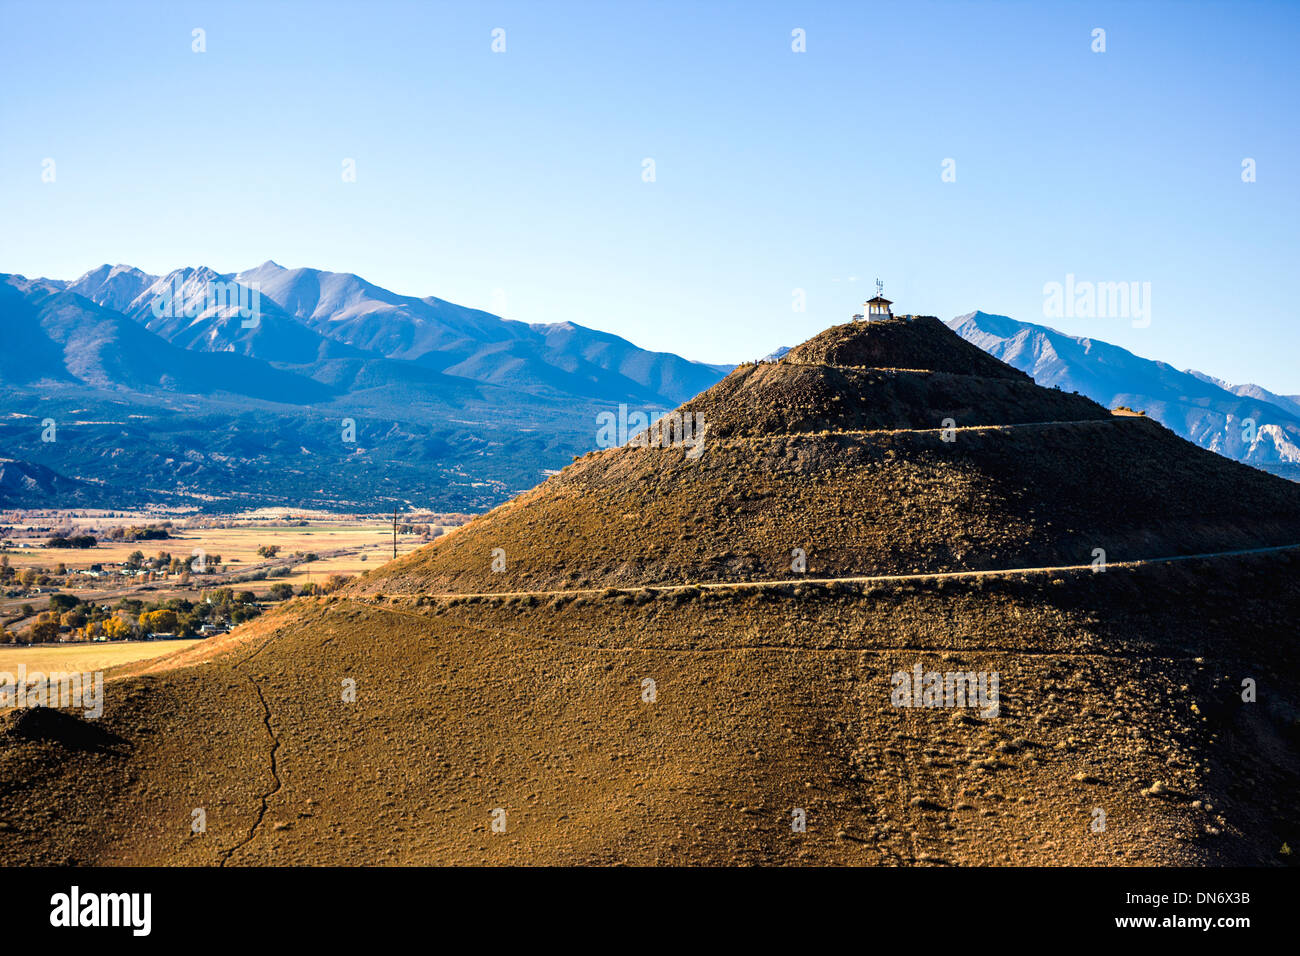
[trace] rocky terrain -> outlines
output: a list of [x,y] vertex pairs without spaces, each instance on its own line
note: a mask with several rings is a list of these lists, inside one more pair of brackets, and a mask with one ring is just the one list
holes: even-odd
[[351,274],[284,268],[269,262],[236,276],[190,267],[157,277],[123,265],[100,267],[71,282],[0,274],[0,316],[11,346],[0,355],[0,463],[0,507],[192,506],[211,511],[270,505],[346,512],[404,505],[478,511],[506,500],[593,446],[597,414],[624,406],[660,413],[714,383],[728,370],[638,348],[624,339],[568,322],[531,326],[438,299],[398,295]]

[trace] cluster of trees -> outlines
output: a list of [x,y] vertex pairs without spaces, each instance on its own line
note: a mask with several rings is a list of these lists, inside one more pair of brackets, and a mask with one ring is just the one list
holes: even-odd
[[46,548],[66,548],[85,549],[97,547],[97,539],[90,535],[76,535],[71,537],[57,536],[48,539],[44,546]]
[[[36,621],[24,635],[26,642],[52,642],[58,640],[61,632],[61,625],[66,624],[74,628],[83,626],[88,618],[86,609],[76,597],[65,594],[51,595],[48,609],[36,615]],[[0,629],[0,643],[16,643],[20,640],[18,634]],[[35,613],[31,605],[22,605],[22,617],[30,617]]]
[[141,526],[114,527],[108,531],[108,538],[112,540],[128,541],[169,539],[171,535],[170,530],[173,526],[171,521],[165,521],[158,524],[152,524]]
[[[331,594],[343,587],[351,580],[350,576],[338,574],[331,574],[320,582],[307,582],[301,585],[297,593],[300,596],[307,596]],[[281,582],[271,586],[269,594],[272,600],[280,601],[292,597],[294,593],[292,585]]]
[[[35,623],[22,636],[23,642],[56,642],[62,637],[75,641],[105,637],[112,640],[139,639],[153,633],[170,633],[180,637],[195,637],[203,624],[234,626],[257,616],[262,612],[252,591],[220,588],[202,594],[198,601],[176,598],[149,603],[133,598],[123,598],[113,609],[93,602],[84,602],[70,594],[51,594],[48,608],[37,615]],[[0,643],[17,643],[21,638],[14,632],[0,626]],[[24,609],[29,617],[33,610],[27,605]]]
[[[155,633],[173,634],[179,637],[194,637],[205,623],[232,626],[258,616],[261,612],[254,594],[248,591],[233,592],[229,589],[217,589],[211,592],[205,592],[198,601],[176,598],[147,603],[138,599],[124,597],[112,611],[93,604],[81,603],[63,612],[56,623],[70,626],[73,630],[72,640],[91,640],[101,636],[112,640],[139,639]],[[72,596],[56,595],[61,598]]]
[[351,580],[349,576],[337,574],[331,574],[322,582],[309,582],[302,585],[299,591],[300,595],[305,596],[329,594],[338,590]]
[[443,527],[427,524],[418,524],[404,523],[398,525],[398,530],[399,534],[412,534],[420,536],[426,539],[439,536],[444,533]]
[[143,633],[172,633],[179,637],[195,636],[203,624],[234,626],[257,616],[262,612],[252,591],[234,591],[229,588],[219,588],[203,593],[198,601],[193,602],[183,598],[174,598],[148,604],[138,601],[123,600],[122,605],[130,605],[137,614],[137,624]]
[[50,596],[48,609],[39,614],[35,623],[29,632],[30,641],[42,643],[57,641],[61,632],[61,625],[65,625],[76,631],[86,627],[93,615],[96,619],[103,619],[108,613],[101,607],[84,603],[71,594],[55,594]]
[[[0,644],[89,640],[102,637],[112,640],[139,639],[151,633],[170,633],[180,637],[196,636],[203,624],[234,626],[259,615],[261,611],[254,592],[226,587],[203,592],[197,602],[178,597],[149,603],[137,598],[123,598],[114,607],[83,601],[74,594],[62,593],[50,594],[47,608],[38,614],[30,604],[23,605],[20,615],[8,621],[11,627],[19,620],[35,617],[35,623],[20,635],[0,623]],[[128,560],[129,566],[159,570],[189,567],[196,558],[176,559],[163,551],[150,560],[137,551]],[[331,574],[322,581],[304,583],[296,593],[305,596],[332,594],[352,579],[343,574]],[[16,578],[26,586],[49,579],[41,569],[26,568],[16,574],[4,556],[0,556],[0,578]],[[268,596],[271,601],[283,601],[295,596],[294,587],[285,581],[270,585]],[[208,556],[208,567],[220,562],[220,556]]]
[[257,554],[265,558],[273,558],[280,552],[280,546],[276,545],[260,545],[257,549]]
[[31,567],[18,570],[10,566],[8,556],[0,555],[0,582],[5,584],[16,583],[25,589],[40,585],[45,585],[51,583],[53,579],[47,570],[41,567]]
[[[136,550],[129,555],[124,563],[127,568],[134,570],[143,569],[178,574],[198,571],[199,556],[173,557],[170,553],[160,551],[152,558],[146,558],[142,551]],[[214,573],[222,562],[221,556],[216,554],[203,555],[203,569],[208,573]]]
[[60,632],[58,621],[46,620],[40,620],[28,630],[30,642],[35,643],[49,643],[57,640]]

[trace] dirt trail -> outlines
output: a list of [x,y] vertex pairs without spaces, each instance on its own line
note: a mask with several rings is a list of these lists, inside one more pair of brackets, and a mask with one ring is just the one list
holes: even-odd
[[[1089,564],[1074,565],[876,575],[810,578],[806,577],[728,582],[692,582],[659,585],[631,586],[614,589],[622,591],[646,590],[658,593],[668,593],[689,589],[732,589],[848,583],[866,584],[1055,573],[1086,571],[1105,572]],[[1276,546],[1108,562],[1106,568],[1133,568],[1157,564],[1271,553],[1300,549],[1299,543]],[[435,593],[427,596],[441,600],[468,598],[546,597],[605,593],[609,587],[527,591],[454,592]]]
[[770,432],[759,435],[740,436],[720,438],[710,438],[704,443],[734,443],[764,441],[779,439],[791,439],[848,436],[857,436],[942,433],[947,432],[1001,432],[1014,430],[1103,425],[1112,425],[1118,422],[1142,419],[1126,416],[1101,419],[1055,420],[991,425],[958,425],[951,428],[938,427],[930,428],[835,429],[824,432]]

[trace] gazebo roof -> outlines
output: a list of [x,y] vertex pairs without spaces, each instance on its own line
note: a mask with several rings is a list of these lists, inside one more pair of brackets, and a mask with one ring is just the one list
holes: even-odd
[[888,305],[893,304],[891,300],[886,299],[882,296],[879,295],[867,301],[866,305],[879,304]]

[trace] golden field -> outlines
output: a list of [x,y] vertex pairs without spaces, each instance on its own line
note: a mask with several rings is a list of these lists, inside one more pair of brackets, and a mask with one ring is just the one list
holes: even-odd
[[[392,526],[373,521],[355,523],[339,522],[314,522],[305,527],[280,524],[256,524],[225,528],[174,528],[170,540],[126,541],[101,540],[94,549],[48,548],[36,546],[44,537],[31,540],[32,548],[9,548],[10,563],[14,568],[35,567],[52,568],[62,562],[70,569],[87,567],[91,564],[118,565],[137,549],[150,557],[162,550],[180,558],[191,556],[196,549],[221,556],[226,570],[233,571],[264,562],[256,550],[263,545],[278,545],[281,558],[296,552],[316,552],[346,550],[352,553],[352,560],[328,563],[323,561],[312,567],[312,572],[341,573],[358,573],[368,565],[358,559],[364,554],[371,563],[392,558]],[[398,555],[414,550],[420,542],[418,536],[398,535]]]
[[25,665],[27,672],[78,672],[83,673],[108,670],[113,667],[158,657],[164,654],[183,649],[200,642],[192,639],[176,640],[83,643],[60,645],[37,645],[26,647],[0,646],[0,672],[15,673],[20,665]]

